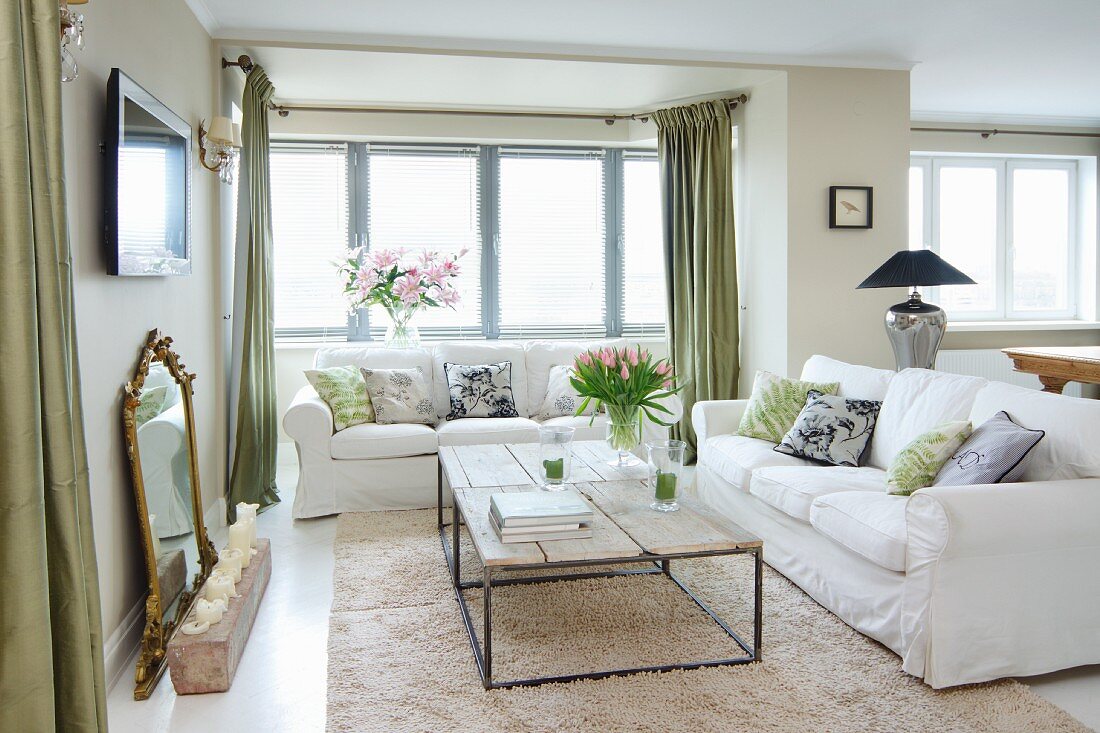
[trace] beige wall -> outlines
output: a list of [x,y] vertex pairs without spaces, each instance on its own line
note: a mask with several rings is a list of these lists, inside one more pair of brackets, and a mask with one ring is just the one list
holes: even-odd
[[[133,629],[127,638],[120,626],[143,597],[145,584],[128,463],[123,444],[121,424],[122,385],[132,377],[146,333],[155,326],[172,337],[189,371],[196,372],[195,397],[201,482],[207,506],[223,493],[224,458],[222,349],[213,335],[219,321],[220,254],[216,245],[218,180],[191,160],[193,183],[191,201],[193,273],[185,277],[120,278],[107,276],[102,233],[101,199],[103,158],[98,149],[104,135],[106,81],[112,67],[118,67],[196,128],[200,118],[210,118],[217,98],[214,44],[182,0],[116,0],[85,5],[88,47],[76,54],[81,68],[77,81],[63,85],[64,135],[70,231],[75,261],[75,299],[81,379],[89,459],[93,516],[102,602],[104,634],[108,641],[108,674],[113,674],[132,649]],[[153,29],[169,29],[170,41]]]

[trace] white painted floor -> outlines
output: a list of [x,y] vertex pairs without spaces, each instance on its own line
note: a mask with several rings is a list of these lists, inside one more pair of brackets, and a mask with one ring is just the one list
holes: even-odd
[[[336,524],[335,517],[300,521],[290,519],[297,472],[293,448],[281,444],[278,478],[282,503],[259,516],[258,533],[272,540],[273,574],[231,689],[225,693],[176,697],[167,674],[148,701],[137,702],[132,699],[132,675],[128,671],[108,694],[109,728],[116,733],[156,731],[250,733],[255,730],[267,733],[323,731],[325,720],[328,620],[332,597],[333,547]],[[1022,680],[1039,694],[1062,707],[1093,729],[1100,730],[1100,664]],[[226,539],[215,532],[214,542],[220,547]]]

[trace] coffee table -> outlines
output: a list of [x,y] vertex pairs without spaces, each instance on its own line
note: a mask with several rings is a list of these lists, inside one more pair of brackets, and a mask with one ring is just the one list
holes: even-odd
[[[664,514],[649,509],[650,495],[645,483],[646,466],[615,468],[604,463],[615,455],[601,440],[575,443],[572,485],[594,509],[593,536],[588,539],[502,544],[488,520],[489,500],[493,493],[537,490],[537,443],[440,448],[440,504],[438,517],[441,540],[448,561],[453,587],[484,688],[489,689],[608,677],[616,675],[752,663],[762,659],[762,541],[734,524],[710,518],[704,509],[690,498],[680,498],[681,510]],[[492,589],[504,586],[577,579],[662,574],[682,590],[745,652],[745,656],[497,681],[492,673]],[[750,555],[754,563],[754,611],[753,638],[751,647],[672,572],[672,561],[722,556]],[[461,580],[461,526],[465,526],[482,565],[480,580]],[[481,641],[462,590],[481,587],[483,594],[483,628]],[[446,475],[452,495],[452,522],[442,523],[442,478]],[[521,571],[537,571],[535,576],[505,577]],[[452,535],[448,548],[447,527]],[[639,567],[607,569],[627,565]]]

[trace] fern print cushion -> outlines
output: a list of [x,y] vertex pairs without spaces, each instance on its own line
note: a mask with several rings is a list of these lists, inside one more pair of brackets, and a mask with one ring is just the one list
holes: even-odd
[[881,405],[880,401],[849,398],[823,394],[811,389],[805,404],[794,425],[774,451],[838,466],[858,467],[872,436]]
[[332,412],[334,432],[338,432],[355,425],[374,422],[375,413],[367,391],[366,384],[359,370],[351,366],[341,366],[317,370],[306,370],[305,375],[318,394],[329,406]]
[[755,376],[753,390],[737,431],[737,435],[767,440],[776,444],[780,443],[793,426],[806,403],[808,394],[812,390],[825,395],[836,395],[840,383],[817,383],[785,378],[760,369]]
[[952,421],[940,425],[920,435],[903,448],[894,459],[887,472],[887,481],[890,494],[908,496],[918,489],[931,486],[940,470],[951,457],[963,444],[971,434],[972,426],[969,421]]
[[162,412],[168,396],[168,385],[162,385],[143,390],[140,396],[140,403],[135,411],[135,426],[139,428]]

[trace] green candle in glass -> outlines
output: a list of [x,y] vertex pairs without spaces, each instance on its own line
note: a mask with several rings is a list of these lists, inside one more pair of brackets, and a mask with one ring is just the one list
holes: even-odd
[[564,478],[564,458],[550,459],[543,460],[544,471],[547,479],[556,480],[560,480]]
[[656,473],[655,498],[660,501],[667,501],[674,500],[676,495],[677,479],[676,473],[670,472],[663,472],[659,470]]

